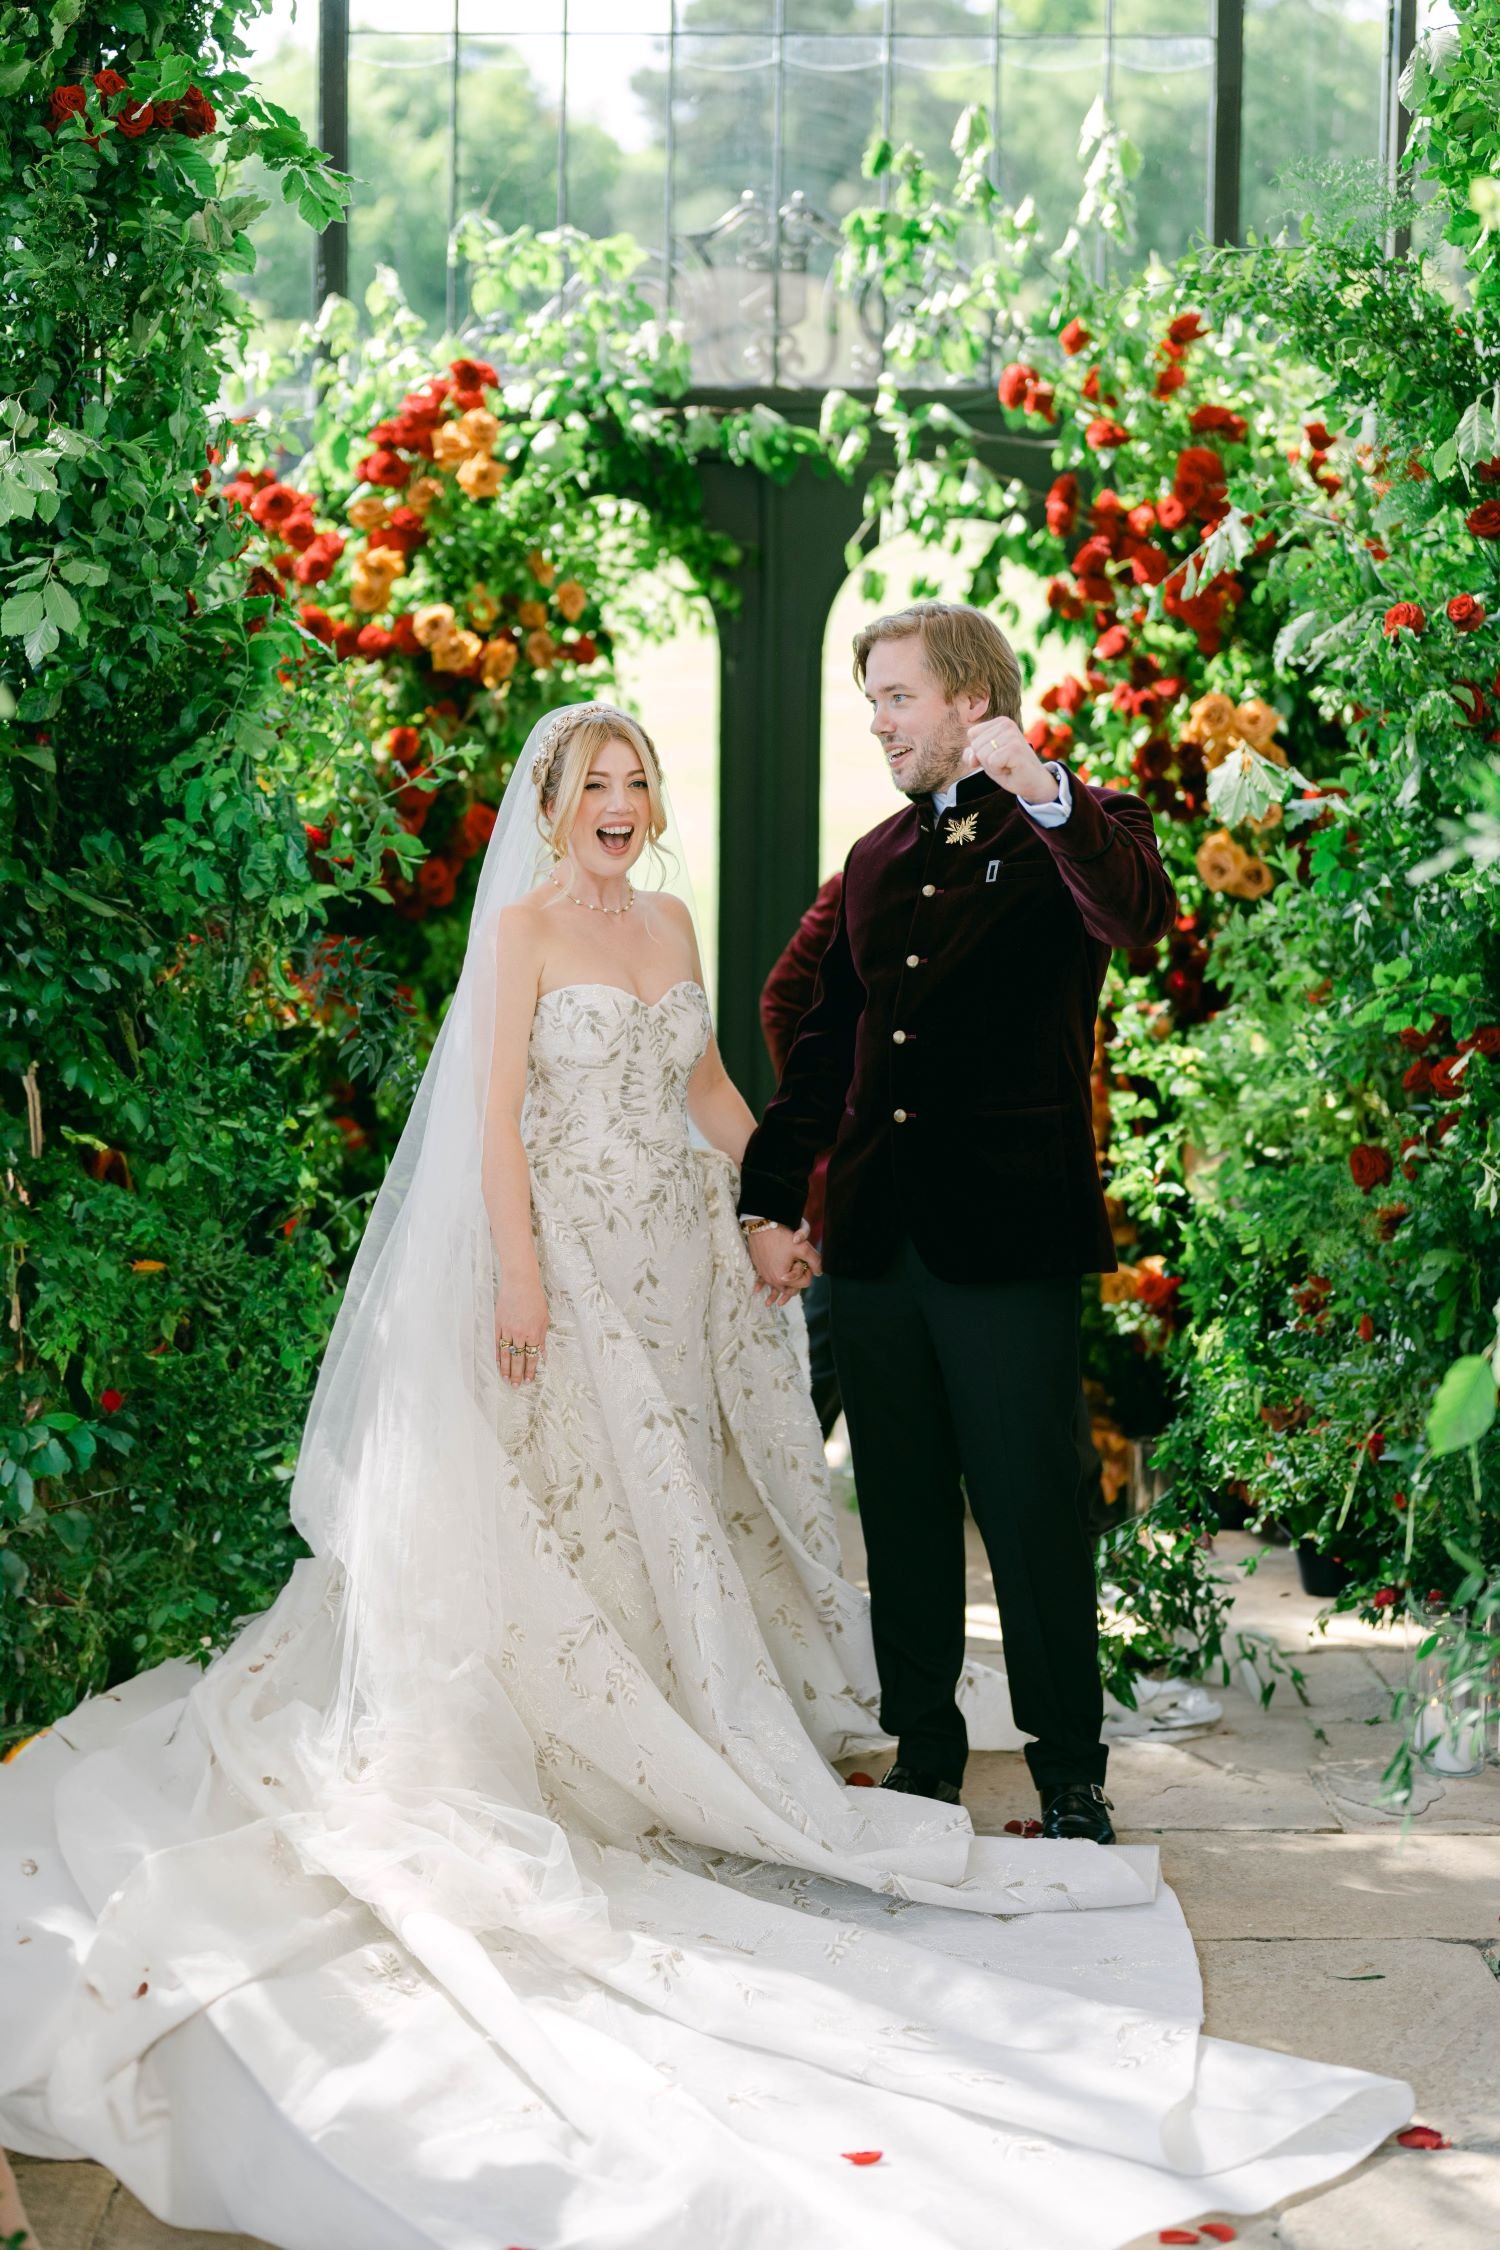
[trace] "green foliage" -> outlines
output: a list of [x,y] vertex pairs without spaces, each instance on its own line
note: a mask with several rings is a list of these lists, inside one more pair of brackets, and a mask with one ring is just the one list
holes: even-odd
[[299,1412],[327,1323],[333,1262],[347,1249],[349,1213],[287,1232],[335,1138],[308,1103],[310,1026],[289,1030],[278,991],[315,906],[296,797],[307,769],[341,732],[332,706],[295,741],[278,721],[279,673],[302,661],[303,637],[247,594],[237,529],[207,489],[217,400],[244,308],[229,283],[249,265],[253,201],[223,192],[230,167],[251,153],[315,225],[337,212],[340,189],[294,123],[259,101],[237,65],[240,28],[255,6],[142,4],[114,10],[59,3],[0,16],[8,286],[0,319],[0,670],[0,911],[10,943],[0,1023],[0,1249],[5,1257],[9,1352],[0,1384],[0,1731],[45,1721],[88,1689],[225,1633],[235,1616],[265,1602],[292,1556],[284,1487]]

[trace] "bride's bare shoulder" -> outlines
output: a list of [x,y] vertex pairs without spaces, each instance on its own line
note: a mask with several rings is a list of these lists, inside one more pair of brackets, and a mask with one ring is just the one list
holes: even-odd
[[517,957],[538,958],[543,948],[549,902],[557,898],[556,888],[545,881],[528,894],[500,910],[496,920],[496,946]]

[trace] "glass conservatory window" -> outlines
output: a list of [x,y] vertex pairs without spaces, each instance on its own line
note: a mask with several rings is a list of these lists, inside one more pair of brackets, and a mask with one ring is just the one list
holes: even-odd
[[[868,382],[879,370],[875,327],[830,286],[842,218],[881,189],[861,176],[864,151],[876,135],[918,144],[938,177],[952,176],[951,133],[960,109],[979,100],[995,120],[995,180],[1009,199],[1034,198],[1046,240],[1057,241],[1079,196],[1078,131],[1101,94],[1140,151],[1137,254],[1171,259],[1205,228],[1223,237],[1281,223],[1287,171],[1351,156],[1389,157],[1394,76],[1411,38],[1418,0],[435,0],[323,0],[348,68],[349,166],[358,181],[348,235],[348,287],[359,298],[379,262],[394,265],[413,304],[438,328],[464,321],[464,279],[447,264],[448,230],[461,211],[478,208],[502,225],[570,223],[592,233],[629,232],[649,252],[648,285],[690,328],[699,380],[713,386]],[[269,70],[291,83],[287,34],[307,60],[318,22],[313,0],[279,0],[258,39]],[[261,293],[276,313],[289,282],[272,213]]]

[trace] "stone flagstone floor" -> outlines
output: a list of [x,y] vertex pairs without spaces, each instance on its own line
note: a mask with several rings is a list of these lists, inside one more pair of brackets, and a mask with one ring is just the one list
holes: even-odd
[[[1388,1708],[1408,1662],[1401,1633],[1337,1619],[1318,1630],[1319,1605],[1300,1594],[1291,1557],[1279,1549],[1248,1573],[1259,1544],[1237,1535],[1219,1542],[1221,1569],[1235,1587],[1234,1628],[1269,1637],[1305,1673],[1305,1706],[1282,1679],[1268,1711],[1239,1683],[1222,1690],[1221,1723],[1191,1736],[1124,1741],[1112,1750],[1110,1788],[1123,1838],[1160,1845],[1165,1876],[1180,1895],[1202,1959],[1210,2033],[1408,2078],[1418,2091],[1418,2118],[1441,2129],[1453,2148],[1429,2154],[1388,2146],[1335,2185],[1236,2229],[1247,2250],[1500,2250],[1500,1775],[1426,1783],[1417,1816],[1405,1824],[1379,1809],[1376,1786],[1395,1738]],[[96,2165],[19,2162],[16,2167],[41,2250],[235,2250],[227,2238],[165,2229]],[[1019,1754],[974,1759],[965,1798],[983,1832],[1037,1810]],[[992,1588],[976,1541],[971,1551],[969,1630],[977,1656],[997,1640]],[[844,1518],[850,1572],[861,1573],[857,1517]]]

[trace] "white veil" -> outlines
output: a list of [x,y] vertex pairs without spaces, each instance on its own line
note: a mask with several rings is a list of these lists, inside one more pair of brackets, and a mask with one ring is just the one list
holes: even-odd
[[[294,1523],[330,1573],[339,1667],[307,1746],[316,1813],[296,1839],[358,1896],[376,1890],[388,1907],[404,1895],[469,1928],[522,1925],[563,1905],[576,1911],[589,1893],[537,1791],[533,1746],[491,1659],[505,1645],[507,1576],[501,1547],[529,1503],[497,1433],[505,1392],[493,1350],[498,1264],[480,1183],[496,997],[506,973],[499,917],[534,888],[553,862],[537,821],[536,768],[575,722],[616,708],[592,701],[551,711],[533,729],[511,775],[482,867],[461,975],[351,1271],[310,1409],[291,1497]],[[694,905],[668,811],[668,832],[651,854],[647,877]]]

